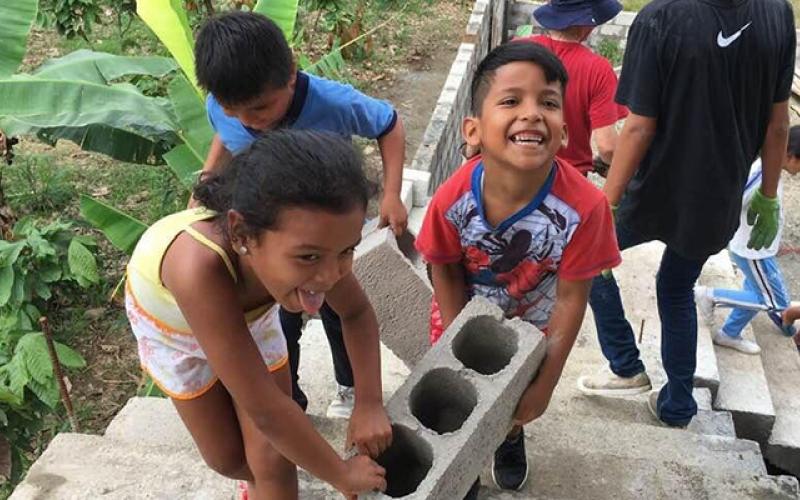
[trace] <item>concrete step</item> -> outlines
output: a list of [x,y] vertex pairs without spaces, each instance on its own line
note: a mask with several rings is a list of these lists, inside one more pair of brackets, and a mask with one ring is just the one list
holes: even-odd
[[624,424],[597,418],[575,417],[568,420],[548,414],[526,429],[526,444],[530,466],[529,479],[522,491],[513,494],[499,491],[493,486],[488,470],[482,476],[482,498],[500,499],[509,498],[581,498],[604,499],[681,498],[798,498],[797,479],[786,477],[776,478],[767,476],[757,443],[725,437],[700,435],[679,430],[636,424]]
[[[650,424],[657,424],[647,407],[647,393],[637,396],[620,398],[614,397],[586,396],[577,390],[577,380],[580,376],[592,374],[606,366],[607,362],[600,351],[593,320],[589,311],[581,330],[565,367],[547,412],[559,412],[566,416],[574,414],[608,419],[624,422]],[[733,422],[729,412],[713,411],[711,402],[712,396],[709,387],[699,387],[694,390],[699,409],[698,414],[687,429],[692,432],[728,436],[735,436]],[[658,388],[660,384],[654,382],[654,387]]]
[[119,442],[98,436],[68,433],[61,433],[56,436],[43,454],[30,469],[24,482],[18,486],[11,496],[11,500],[38,500],[42,499],[79,500],[90,498],[127,499],[164,498],[210,500],[231,500],[235,491],[235,483],[211,471],[202,461],[194,449],[190,446],[168,449],[149,446],[121,446]]
[[[755,440],[763,445],[768,441],[775,419],[775,410],[769,389],[761,357],[744,354],[729,348],[713,346],[719,369],[721,383],[714,404],[715,409],[731,412],[738,437]],[[728,257],[726,250],[708,259],[698,282],[706,286],[732,288],[740,288],[741,284]],[[711,327],[712,331],[721,327],[730,309],[716,308],[714,322]],[[753,338],[752,328],[748,326],[742,334],[746,337]]]
[[[666,383],[666,376],[661,363],[660,347],[661,339],[661,330],[656,300],[655,277],[659,267],[664,247],[661,242],[650,242],[624,251],[622,265],[614,271],[621,291],[627,317],[637,338],[641,335],[641,341],[639,345],[641,356],[654,387],[658,388]],[[720,383],[720,375],[708,331],[699,324],[697,350],[697,366],[695,376],[695,387],[708,387],[714,396]]]
[[781,336],[769,319],[762,315],[755,319],[753,326],[757,340],[762,349],[761,355],[770,393],[775,409],[775,422],[765,448],[766,459],[773,464],[795,475],[800,477],[800,391],[800,359],[792,339]]

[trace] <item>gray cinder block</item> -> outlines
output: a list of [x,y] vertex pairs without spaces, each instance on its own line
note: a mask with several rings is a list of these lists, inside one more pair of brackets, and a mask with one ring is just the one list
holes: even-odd
[[505,320],[500,309],[485,299],[477,297],[468,304],[439,341],[418,363],[406,381],[395,393],[387,404],[387,411],[393,424],[394,436],[392,445],[378,460],[387,470],[388,490],[383,494],[370,494],[361,498],[462,499],[510,429],[513,413],[521,396],[534,376],[545,355],[546,345],[543,334],[533,326],[519,319]]
[[408,366],[412,367],[420,360],[430,347],[427,333],[429,329],[429,315],[432,297],[432,289],[423,270],[417,267],[404,255],[404,251],[414,259],[413,238],[409,235],[403,237],[401,249],[391,230],[387,228],[367,234],[357,248],[353,267],[353,271],[367,295],[379,320],[381,341]]

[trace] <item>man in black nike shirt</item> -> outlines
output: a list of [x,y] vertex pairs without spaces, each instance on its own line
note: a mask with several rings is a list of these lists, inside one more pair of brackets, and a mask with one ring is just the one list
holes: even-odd
[[[616,214],[618,243],[622,249],[655,239],[666,243],[656,282],[659,314],[662,326],[662,360],[669,382],[649,399],[650,410],[665,424],[685,427],[698,410],[691,392],[696,364],[697,318],[692,289],[707,257],[723,249],[738,227],[743,188],[750,166],[760,152],[764,170],[759,200],[750,218],[755,224],[751,247],[769,246],[777,230],[778,205],[776,191],[788,133],[788,102],[794,70],[795,36],[793,12],[787,0],[655,0],[641,10],[630,29],[616,100],[631,112],[623,128],[604,190]],[[579,378],[579,387],[588,394],[633,394],[651,389],[612,274],[595,278],[590,299],[603,352],[611,364],[608,372]]]

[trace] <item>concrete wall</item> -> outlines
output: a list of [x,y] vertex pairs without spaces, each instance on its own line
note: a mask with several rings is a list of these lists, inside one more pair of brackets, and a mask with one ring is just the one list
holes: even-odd
[[463,161],[458,150],[461,143],[461,124],[468,111],[471,76],[477,64],[493,46],[503,41],[506,10],[506,3],[502,0],[476,0],[457,54],[420,145],[409,168],[429,172],[432,176],[429,191],[429,195]]

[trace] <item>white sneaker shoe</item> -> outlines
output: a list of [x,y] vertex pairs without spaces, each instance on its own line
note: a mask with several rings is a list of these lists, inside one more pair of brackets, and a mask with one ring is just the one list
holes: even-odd
[[747,354],[759,354],[761,350],[757,343],[744,338],[742,336],[732,337],[719,330],[715,334],[713,338],[713,344],[731,348]]
[[712,325],[714,320],[714,307],[715,309],[711,288],[699,285],[694,287],[694,296],[697,307],[704,322],[708,325]]
[[336,418],[349,419],[353,411],[355,399],[354,388],[340,385],[337,385],[337,391],[336,395],[330,404],[327,410],[327,418]]
[[604,367],[598,374],[589,376],[580,376],[577,382],[578,389],[585,394],[590,395],[617,396],[627,396],[639,394],[651,390],[652,386],[649,378],[645,371],[630,377],[620,377],[613,373],[608,367]]

